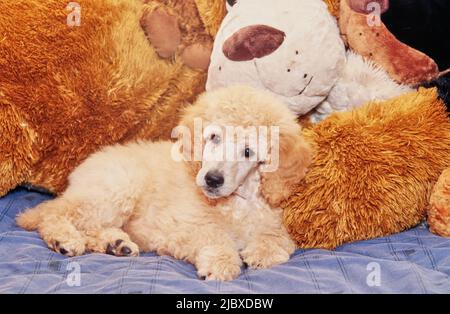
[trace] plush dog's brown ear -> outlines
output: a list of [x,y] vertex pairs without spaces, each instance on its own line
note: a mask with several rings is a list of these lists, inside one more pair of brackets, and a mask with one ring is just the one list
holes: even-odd
[[277,155],[276,149],[278,149],[279,161],[278,166],[274,172],[262,172],[262,183],[261,190],[264,197],[269,204],[273,207],[277,207],[292,194],[296,185],[298,185],[305,176],[307,171],[307,167],[311,164],[313,156],[313,151],[311,147],[305,140],[301,134],[300,129],[296,129],[296,132],[283,133],[282,129],[279,138],[278,144],[272,145],[270,154],[272,159]]

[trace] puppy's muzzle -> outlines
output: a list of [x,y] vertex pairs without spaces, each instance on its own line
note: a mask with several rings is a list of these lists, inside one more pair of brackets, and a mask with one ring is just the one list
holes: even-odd
[[216,189],[224,185],[224,176],[218,171],[209,171],[205,176],[205,181],[208,187],[214,189]]

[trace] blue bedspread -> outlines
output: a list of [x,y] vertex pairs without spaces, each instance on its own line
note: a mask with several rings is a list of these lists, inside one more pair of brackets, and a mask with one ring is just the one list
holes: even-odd
[[14,218],[17,213],[50,197],[45,195],[19,188],[0,200],[0,293],[380,293],[450,293],[450,240],[430,234],[427,228],[423,225],[409,231],[389,237],[345,245],[335,251],[317,250],[299,250],[294,254],[289,262],[269,270],[244,270],[239,278],[231,282],[207,282],[198,279],[193,266],[187,263],[170,258],[148,254],[135,258],[121,258],[100,254],[93,254],[72,258],[66,258],[48,249],[44,243],[35,232],[27,232],[15,226]]

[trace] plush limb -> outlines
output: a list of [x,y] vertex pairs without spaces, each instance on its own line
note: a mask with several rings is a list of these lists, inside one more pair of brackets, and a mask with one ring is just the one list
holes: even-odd
[[37,135],[24,118],[13,105],[9,104],[4,100],[0,88],[0,179],[0,198],[18,185],[26,181],[30,167],[37,158],[37,153],[33,148],[34,143],[37,139]]
[[349,6],[355,11],[360,13],[367,14],[372,13],[371,7],[376,3],[380,6],[380,14],[385,12],[388,10],[389,6],[389,0],[349,0]]
[[182,59],[185,65],[189,67],[194,69],[207,70],[209,66],[212,50],[212,42],[208,42],[203,44],[199,43],[193,44],[185,48],[181,56]]
[[[371,17],[365,13],[361,13],[352,9],[349,0],[341,1],[339,22],[341,33],[348,43],[349,47],[361,55],[372,60],[386,70],[393,79],[403,84],[416,85],[431,81],[437,77],[439,73],[438,65],[429,57],[423,53],[399,41],[382,22],[372,24],[368,22]],[[368,0],[363,0],[363,5]],[[384,1],[376,0],[379,3]],[[361,1],[353,1],[358,3]]]
[[384,70],[370,61],[351,51],[350,50],[347,54],[347,60],[341,76],[330,92],[327,99],[317,107],[313,113],[311,118],[313,122],[318,122],[324,119],[333,112],[344,111],[349,111],[357,108],[370,101],[380,101],[387,100],[411,91],[412,89],[405,85],[399,84],[392,80]]
[[140,23],[146,35],[158,54],[162,58],[170,58],[175,55],[181,42],[181,31],[179,27],[177,15],[169,11],[169,9],[164,7],[160,4],[156,3],[152,3],[144,5],[144,11]]
[[430,205],[428,213],[428,222],[430,227],[430,231],[441,236],[450,237],[450,168],[447,168],[442,174],[440,178],[434,188],[430,201]]

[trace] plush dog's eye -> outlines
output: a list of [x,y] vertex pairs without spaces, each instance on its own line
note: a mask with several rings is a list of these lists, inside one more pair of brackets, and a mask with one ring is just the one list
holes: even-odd
[[210,139],[214,144],[216,144],[220,143],[220,136],[219,136],[215,134],[211,134]]
[[247,148],[244,150],[244,154],[246,158],[249,158],[253,156],[254,154],[253,150],[249,149],[251,148]]

